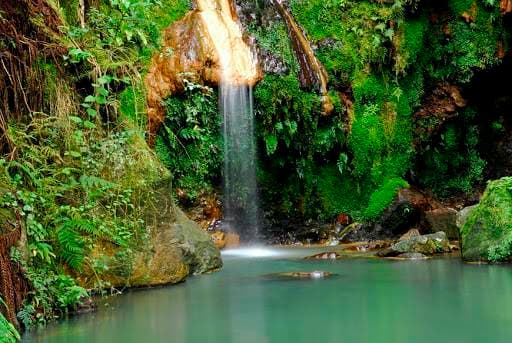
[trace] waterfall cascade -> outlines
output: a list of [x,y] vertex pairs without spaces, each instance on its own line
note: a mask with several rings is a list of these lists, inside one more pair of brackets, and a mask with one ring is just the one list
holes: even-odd
[[228,231],[238,233],[244,241],[250,241],[256,238],[258,230],[258,199],[255,170],[255,156],[256,152],[254,138],[252,92],[251,85],[257,77],[258,73],[256,58],[244,40],[235,12],[232,2],[228,0],[198,0],[197,4],[205,25],[212,40],[220,60],[221,69],[220,86],[220,109],[223,116],[224,160],[223,178],[224,194],[224,225]]

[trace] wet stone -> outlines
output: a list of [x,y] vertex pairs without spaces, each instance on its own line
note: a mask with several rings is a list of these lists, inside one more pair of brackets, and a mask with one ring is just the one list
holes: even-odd
[[342,257],[342,256],[335,252],[323,252],[325,253],[321,253],[306,257],[305,259],[308,260],[335,260]]
[[297,280],[295,279],[303,280],[307,280],[324,279],[336,275],[329,272],[323,271],[313,271],[309,272],[284,272],[268,274],[262,276],[263,279],[268,280]]

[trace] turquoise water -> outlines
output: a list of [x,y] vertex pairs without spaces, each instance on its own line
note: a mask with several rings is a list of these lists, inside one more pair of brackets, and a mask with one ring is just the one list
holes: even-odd
[[[297,249],[293,250],[275,250],[279,255],[256,258],[225,256],[225,268],[218,273],[190,278],[186,283],[164,288],[130,292],[108,300],[109,307],[100,304],[97,312],[72,318],[25,335],[22,342],[80,343],[148,342],[337,342],[512,342],[512,270],[510,266],[467,265],[454,258],[435,259],[426,261],[399,261],[376,259],[349,259],[333,261],[306,261],[298,258],[315,252],[310,250]],[[318,280],[270,280],[260,276],[275,272],[323,270],[338,274],[330,279]]]

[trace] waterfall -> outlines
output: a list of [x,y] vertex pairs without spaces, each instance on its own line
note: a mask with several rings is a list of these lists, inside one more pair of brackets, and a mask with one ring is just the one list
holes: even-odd
[[254,138],[254,119],[251,86],[258,77],[257,64],[252,52],[243,39],[242,32],[237,22],[233,4],[230,0],[198,0],[197,4],[207,30],[214,44],[221,68],[220,82],[219,103],[223,121],[224,157],[223,180],[223,192],[224,224],[227,231],[239,234],[242,240],[251,241],[257,238],[259,211],[255,170],[256,166],[255,158],[256,152]]
[[243,85],[235,85],[222,81],[220,90],[221,110],[224,119],[223,126],[224,150],[224,168],[223,172],[224,190],[224,222],[227,230],[236,232],[245,240],[255,240],[258,230],[258,200],[255,170],[255,156],[252,93],[251,87]]

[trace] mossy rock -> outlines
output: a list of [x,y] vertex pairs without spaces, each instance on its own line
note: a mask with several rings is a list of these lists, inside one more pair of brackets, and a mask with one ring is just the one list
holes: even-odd
[[83,286],[89,288],[97,287],[98,283],[114,287],[121,287],[128,286],[135,287],[156,286],[176,283],[184,281],[188,275],[204,273],[222,267],[222,262],[219,251],[207,233],[185,215],[173,202],[169,181],[163,181],[155,190],[150,201],[145,205],[146,217],[146,226],[148,237],[142,241],[128,253],[124,252],[119,247],[110,242],[99,242],[91,254],[92,259],[100,259],[104,261],[107,268],[100,276],[100,281],[88,267],[78,276],[79,283]]
[[463,225],[461,230],[462,242],[462,255],[465,260],[472,261],[491,261],[495,262],[506,261],[510,261],[512,253],[512,177],[505,177],[491,182],[490,181],[480,202],[469,214],[466,221]]

